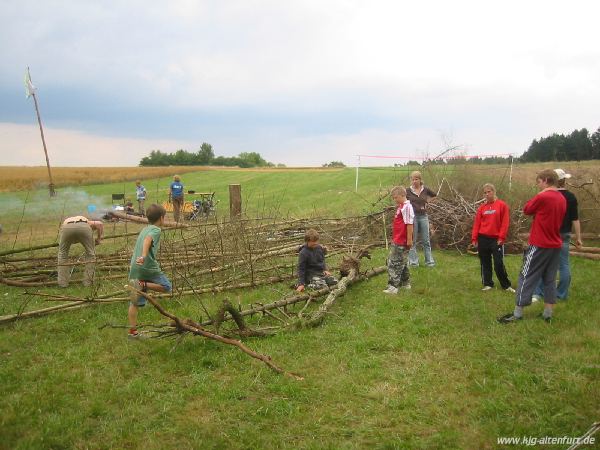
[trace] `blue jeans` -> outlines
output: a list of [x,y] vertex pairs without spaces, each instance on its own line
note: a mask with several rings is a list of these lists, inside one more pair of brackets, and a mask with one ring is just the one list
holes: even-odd
[[[567,300],[571,279],[571,275],[569,263],[569,249],[571,233],[561,233],[561,237],[563,242],[560,253],[559,267],[558,272],[559,276],[559,280],[557,288],[557,298],[561,300]],[[543,284],[541,281],[536,288],[534,294],[540,297],[544,297],[543,290]]]
[[[157,276],[147,280],[142,280],[149,282],[160,285],[165,288],[166,292],[172,292],[172,287],[171,283],[165,275],[161,273],[161,274]],[[142,296],[139,296],[134,306],[143,307],[146,305],[146,298]],[[134,304],[133,301],[129,303]]]
[[415,266],[419,266],[419,258],[417,252],[417,245],[420,237],[424,251],[425,263],[428,266],[434,266],[435,262],[432,255],[429,232],[429,225],[428,216],[426,215],[415,215],[413,226],[413,245],[410,250],[408,257],[409,265]]

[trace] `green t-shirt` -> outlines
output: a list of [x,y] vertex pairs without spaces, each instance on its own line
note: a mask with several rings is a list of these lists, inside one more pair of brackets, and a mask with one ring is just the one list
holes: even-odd
[[[157,276],[162,274],[162,272],[156,258],[159,250],[161,229],[154,225],[147,225],[140,233],[137,239],[131,261],[129,279],[149,280]],[[142,265],[138,265],[135,260],[142,255],[144,239],[148,236],[152,237],[152,243],[148,253]]]

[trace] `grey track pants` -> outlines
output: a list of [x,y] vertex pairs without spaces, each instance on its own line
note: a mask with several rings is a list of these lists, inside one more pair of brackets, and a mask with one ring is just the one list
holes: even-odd
[[516,291],[516,305],[521,307],[530,305],[532,302],[532,297],[539,282],[542,281],[544,286],[544,302],[550,304],[556,303],[556,277],[558,268],[561,248],[543,248],[530,245],[524,252],[523,259],[523,265],[519,275],[518,287]]

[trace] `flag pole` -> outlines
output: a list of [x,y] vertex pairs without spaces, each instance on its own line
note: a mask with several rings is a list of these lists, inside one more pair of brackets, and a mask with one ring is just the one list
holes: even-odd
[[27,87],[28,95],[31,95],[33,98],[42,141],[47,167],[49,179],[49,193],[51,197],[56,196],[56,194],[52,177],[50,164],[46,145],[45,140],[37,99],[35,92],[35,88],[32,83],[30,74],[28,66],[27,70],[26,87]]

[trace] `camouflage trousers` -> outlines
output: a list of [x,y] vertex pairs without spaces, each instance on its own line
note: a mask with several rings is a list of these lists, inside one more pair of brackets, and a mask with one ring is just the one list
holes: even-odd
[[410,274],[408,266],[408,256],[409,250],[405,247],[391,243],[390,251],[387,262],[389,279],[388,284],[397,288],[403,286],[410,284]]
[[315,275],[311,277],[309,284],[306,287],[310,289],[320,289],[326,287],[330,287],[335,285],[339,282],[336,278],[330,275]]

